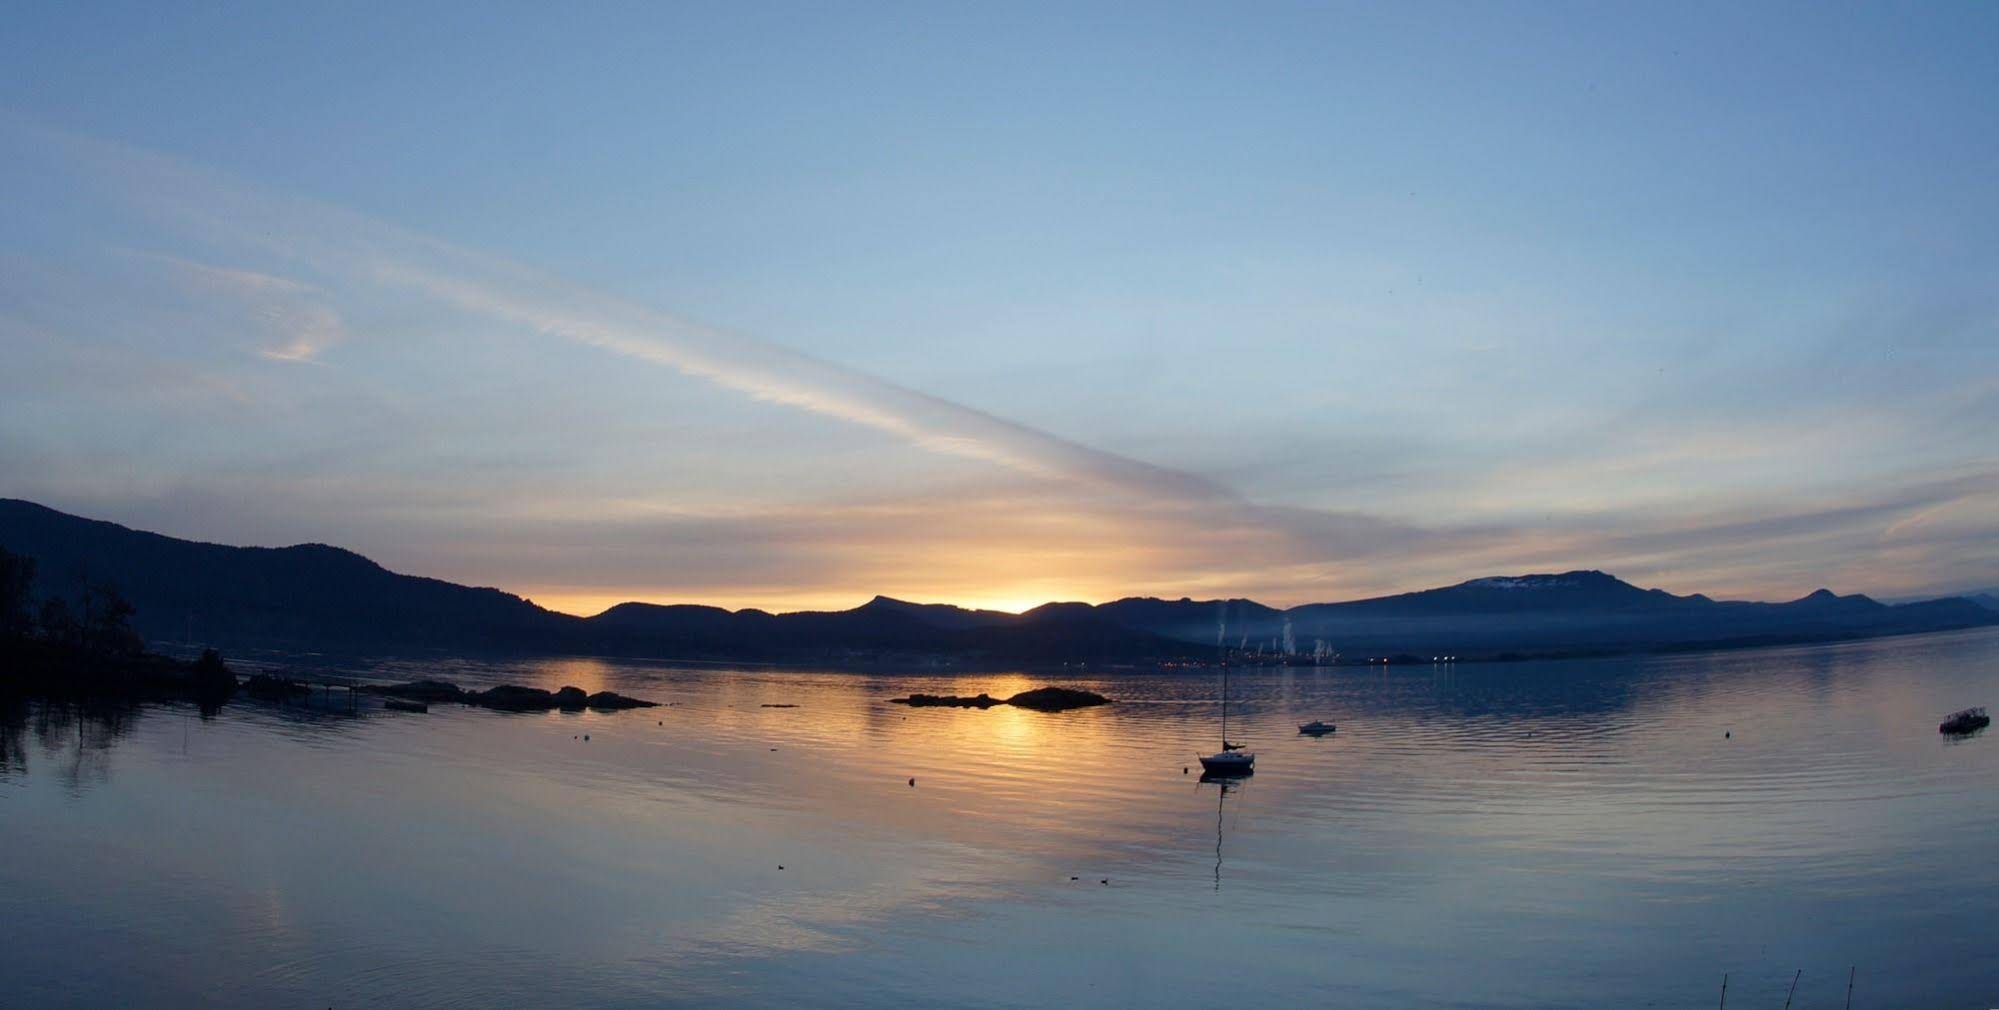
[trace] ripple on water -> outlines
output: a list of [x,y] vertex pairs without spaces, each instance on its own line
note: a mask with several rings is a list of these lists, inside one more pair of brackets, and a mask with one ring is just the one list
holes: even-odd
[[[210,722],[155,708],[84,728],[46,713],[8,725],[0,814],[0,931],[0,978],[49,971],[92,983],[31,989],[37,1006],[122,1003],[307,1004],[540,1005],[764,1002],[927,1005],[944,992],[980,1004],[1176,1005],[1231,993],[1247,1002],[1511,1006],[1692,1005],[1728,970],[1747,999],[1805,965],[1809,979],[1860,963],[1880,1005],[1967,1004],[1998,971],[1981,899],[1999,891],[1987,846],[1999,819],[1985,799],[1999,766],[1990,740],[1945,748],[1934,735],[1935,716],[1996,693],[1999,634],[1974,634],[1748,653],[1410,670],[1243,671],[1233,678],[1229,734],[1258,751],[1258,774],[1231,788],[1199,782],[1196,756],[1218,746],[1221,699],[1212,673],[910,676],[685,668],[604,660],[372,662],[354,670],[373,677],[604,688],[674,704],[626,713],[508,714],[437,705],[428,716],[338,716],[236,704]],[[1065,713],[901,708],[887,699],[913,691],[1003,694],[1057,682],[1119,697],[1119,704]],[[159,982],[198,957],[213,968],[196,981]],[[1297,724],[1320,717],[1341,727],[1323,739],[1298,735]]]

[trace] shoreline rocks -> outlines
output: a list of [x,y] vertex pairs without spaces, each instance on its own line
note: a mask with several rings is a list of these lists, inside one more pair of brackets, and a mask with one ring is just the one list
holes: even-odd
[[437,680],[424,680],[409,683],[367,687],[363,690],[392,697],[429,703],[454,702],[502,711],[522,712],[559,710],[576,711],[587,709],[610,711],[655,707],[660,703],[629,697],[606,691],[589,694],[574,686],[565,686],[555,691],[517,685],[501,685],[482,691],[468,691],[449,682]]
[[919,693],[913,693],[907,697],[891,699],[892,703],[902,704],[914,707],[949,707],[986,709],[1006,702],[993,698],[988,694],[982,693],[974,697],[951,695],[935,695]]
[[1056,712],[1107,704],[1112,700],[1094,692],[1050,686],[1025,691],[1006,699],[997,699],[983,692],[975,696],[941,695],[914,693],[906,697],[890,699],[891,703],[907,705],[913,707],[948,707],[985,709],[1004,704],[1042,712]]
[[1052,686],[1029,690],[1013,696],[1007,700],[1008,704],[1036,711],[1051,712],[1108,704],[1111,699],[1093,692]]

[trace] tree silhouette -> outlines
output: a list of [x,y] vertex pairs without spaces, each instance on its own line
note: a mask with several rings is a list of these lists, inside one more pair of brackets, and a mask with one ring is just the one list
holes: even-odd
[[50,597],[41,604],[37,622],[42,637],[49,642],[60,645],[77,646],[81,644],[81,627],[67,601],[60,597]]
[[0,547],[0,637],[24,637],[33,627],[31,611],[32,593],[36,566],[33,558],[16,555]]
[[143,649],[143,640],[133,628],[130,620],[137,610],[115,586],[107,582],[87,583],[83,590],[81,629],[83,645],[90,651],[118,655],[136,654]]

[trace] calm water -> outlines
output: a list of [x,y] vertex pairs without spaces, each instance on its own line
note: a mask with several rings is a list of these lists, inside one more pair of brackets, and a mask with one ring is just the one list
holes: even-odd
[[[352,718],[237,702],[210,720],[176,705],[88,715],[33,705],[0,717],[0,1006],[653,1006],[658,1005],[977,1006],[1711,1007],[1727,971],[1730,1005],[1777,1007],[1800,967],[1797,1007],[1841,1006],[1849,965],[1859,966],[1854,1007],[1999,1007],[1999,737],[1945,744],[1933,727],[1946,710],[1999,700],[1999,633],[1977,632],[1844,645],[1667,658],[1415,669],[1268,672],[1237,677],[1239,732],[1260,754],[1255,777],[1229,789],[1198,782],[1194,754],[1215,747],[1218,689],[1212,675],[920,677],[690,670],[594,661],[404,664],[375,673],[610,688],[675,704],[621,714],[511,715],[441,706],[424,716],[366,710]],[[1049,681],[1097,688],[1122,703],[1078,712],[910,710],[884,701],[912,689],[1003,693]],[[1294,725],[1319,716],[1340,724],[1333,738],[1300,738]]]

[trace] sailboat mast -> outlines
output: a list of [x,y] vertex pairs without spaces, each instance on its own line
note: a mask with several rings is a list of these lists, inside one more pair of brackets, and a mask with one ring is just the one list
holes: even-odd
[[1224,752],[1228,750],[1227,729],[1227,723],[1229,688],[1229,669],[1228,654],[1225,650],[1222,660],[1223,697],[1222,702],[1221,739]]

